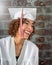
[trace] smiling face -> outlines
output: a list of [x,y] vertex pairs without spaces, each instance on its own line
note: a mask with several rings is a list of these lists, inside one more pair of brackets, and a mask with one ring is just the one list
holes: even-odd
[[33,31],[33,25],[34,27],[33,22],[32,20],[30,20],[26,21],[23,25],[22,28],[24,32],[24,38],[27,39],[28,39],[30,35],[31,35]]
[[[25,35],[23,35],[25,39],[28,39],[31,34],[32,34],[33,30],[34,22],[31,20],[27,20],[23,23],[22,27],[23,33]],[[17,30],[20,32],[22,31]]]
[[[20,18],[16,19],[14,19],[10,22],[9,26],[9,30],[8,31],[9,35],[11,35],[13,37],[17,37],[18,40],[18,38],[22,38],[22,37],[26,39],[29,39],[32,34],[32,31],[34,33],[35,32],[34,29],[34,24],[35,22],[31,20],[24,18],[22,20],[22,29],[20,29]],[[21,30],[22,30],[24,35],[21,36]]]

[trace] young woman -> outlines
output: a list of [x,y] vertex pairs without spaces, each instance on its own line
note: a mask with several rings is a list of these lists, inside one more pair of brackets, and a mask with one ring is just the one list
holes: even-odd
[[35,44],[30,41],[29,40],[30,36],[34,33],[34,23],[35,23],[31,14],[32,13],[27,12],[29,13],[24,12],[27,13],[23,15],[22,22],[22,26],[20,26],[20,21],[21,19],[19,15],[18,14],[19,13],[21,12],[19,12],[17,13],[16,14],[18,15],[15,15],[14,19],[12,20],[9,26],[9,31],[8,29],[9,33],[9,36],[5,38],[0,39],[0,57],[1,61],[0,62],[1,64],[0,65],[38,65],[38,48]]

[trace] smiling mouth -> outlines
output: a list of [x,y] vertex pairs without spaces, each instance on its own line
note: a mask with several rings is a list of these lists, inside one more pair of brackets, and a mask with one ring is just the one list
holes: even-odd
[[29,31],[25,31],[26,34],[30,35],[31,33]]

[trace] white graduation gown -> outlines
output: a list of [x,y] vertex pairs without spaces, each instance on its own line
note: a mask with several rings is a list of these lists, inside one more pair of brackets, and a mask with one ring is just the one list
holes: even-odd
[[14,38],[10,36],[8,36],[8,37],[0,39],[0,65],[39,65],[38,61],[39,59],[38,60],[38,55],[39,51],[37,46],[30,41],[26,40],[25,39],[24,44],[20,55],[16,63],[16,58],[15,49]]

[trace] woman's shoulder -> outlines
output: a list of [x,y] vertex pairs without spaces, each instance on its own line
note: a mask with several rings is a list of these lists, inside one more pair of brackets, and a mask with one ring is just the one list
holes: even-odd
[[8,37],[1,38],[0,40],[8,39],[12,37],[10,36],[6,36]]
[[11,38],[13,37],[9,36],[8,37],[2,38],[0,40],[0,45],[3,46],[3,44],[6,48],[10,48],[9,47],[11,44]]
[[6,36],[8,37],[2,38],[1,37],[0,42],[9,41],[11,38],[11,36]]
[[29,40],[25,41],[28,43],[26,44],[32,48],[36,48],[38,51],[38,46],[36,44]]

